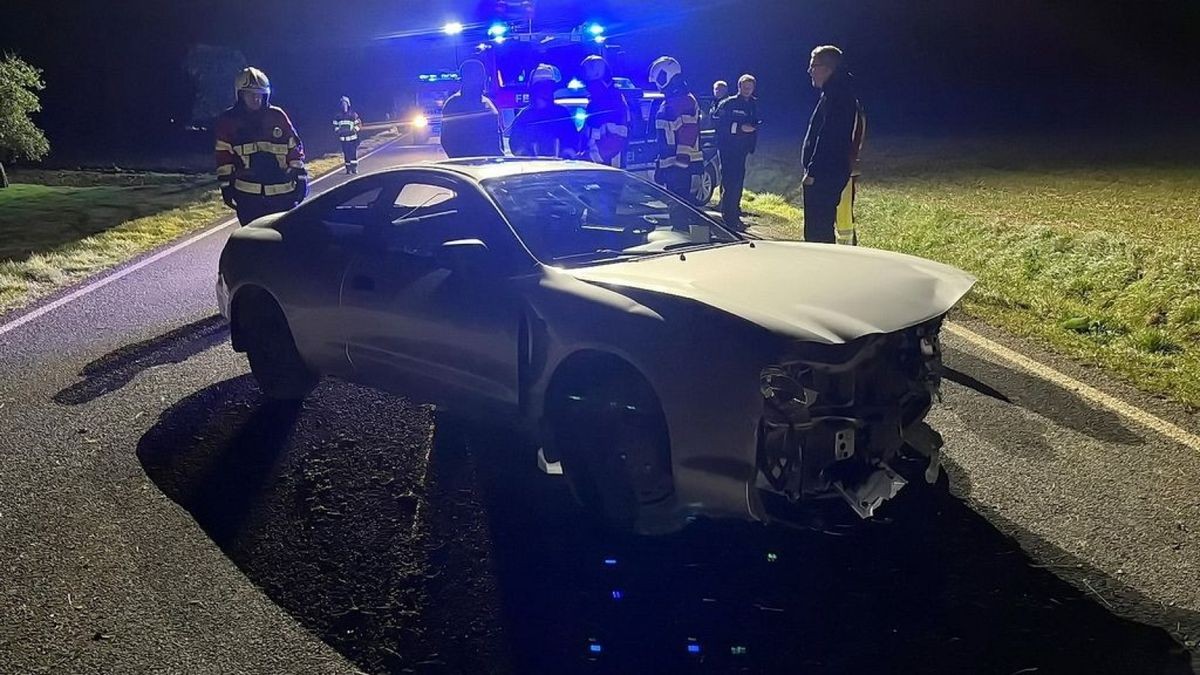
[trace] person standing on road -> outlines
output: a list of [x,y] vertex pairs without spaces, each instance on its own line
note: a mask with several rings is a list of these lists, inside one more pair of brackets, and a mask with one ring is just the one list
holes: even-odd
[[352,108],[350,98],[342,95],[340,102],[341,107],[340,111],[335,117],[333,121],[334,130],[337,135],[343,151],[345,174],[357,174],[358,162],[359,134],[362,125],[360,117]]
[[848,185],[856,156],[855,138],[859,120],[860,106],[853,87],[853,77],[841,67],[843,52],[835,46],[818,46],[812,51],[809,72],[813,86],[822,92],[811,117],[802,150],[805,242],[836,243],[835,226],[839,204]]
[[721,165],[721,210],[724,222],[727,226],[740,231],[745,229],[741,219],[741,200],[744,188],[747,158],[756,151],[759,126],[762,124],[755,94],[756,80],[752,75],[744,74],[738,81],[738,95],[727,98],[720,102],[714,117]]
[[579,135],[570,110],[554,101],[554,94],[561,77],[559,70],[552,65],[540,64],[530,76],[531,103],[517,115],[510,129],[509,143],[512,153],[517,156],[564,158],[574,158],[579,144]]
[[271,86],[267,77],[259,68],[247,67],[235,79],[236,103],[218,117],[215,124],[215,151],[216,173],[224,203],[236,211],[239,222],[244,225],[264,215],[286,211],[300,203],[308,195],[308,175],[305,167],[303,146],[287,114],[280,108],[270,104]]
[[601,56],[593,55],[584,59],[581,66],[589,96],[583,130],[584,136],[584,153],[593,162],[620,168],[623,164],[624,154],[629,139],[630,111],[624,98],[614,85],[608,63]]
[[441,146],[449,158],[503,156],[503,151],[499,112],[491,100],[484,95],[487,77],[484,64],[475,58],[464,62],[460,68],[461,90],[447,99],[443,106],[442,119]]
[[649,78],[664,95],[665,99],[656,115],[655,126],[657,134],[658,157],[654,179],[657,183],[682,200],[690,203],[704,170],[704,159],[700,146],[699,103],[690,90],[678,61],[671,57],[661,57],[652,64],[649,73]]

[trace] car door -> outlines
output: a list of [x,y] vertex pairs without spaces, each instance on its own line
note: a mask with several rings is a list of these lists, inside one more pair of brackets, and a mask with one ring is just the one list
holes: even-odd
[[347,266],[366,244],[375,212],[388,209],[396,193],[388,191],[394,186],[382,176],[367,176],[340,187],[298,208],[280,228],[288,266],[270,287],[286,308],[298,348],[321,373],[344,376],[351,368],[346,353],[346,336],[342,328],[340,300],[342,283]]
[[503,265],[487,265],[491,270],[451,270],[438,252],[444,242],[476,238],[488,245],[493,262],[499,262],[505,247],[515,243],[493,207],[469,183],[433,172],[409,172],[397,188],[388,213],[380,220],[374,244],[357,256],[349,266],[343,283],[342,304],[348,339],[348,350],[357,380],[401,393],[418,400],[508,414],[518,405],[517,369],[520,302],[504,275]]

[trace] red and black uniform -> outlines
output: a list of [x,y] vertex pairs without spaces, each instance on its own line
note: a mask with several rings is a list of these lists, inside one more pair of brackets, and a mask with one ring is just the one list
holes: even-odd
[[586,110],[586,119],[583,132],[587,156],[591,161],[616,167],[621,167],[625,150],[628,144],[630,119],[630,111],[622,94],[610,83],[598,81],[589,85],[589,99]]
[[362,125],[360,116],[351,109],[339,111],[333,120],[334,129],[343,150],[345,170],[347,174],[356,174],[358,165],[358,150],[360,142],[359,135]]
[[303,146],[289,118],[281,108],[269,105],[258,111],[251,111],[240,101],[220,115],[216,122],[216,140],[215,149],[216,171],[224,199],[236,210],[240,224],[244,225],[263,215],[285,211],[295,206],[307,196],[307,173],[305,168]]
[[655,181],[684,201],[690,201],[692,197],[692,179],[704,172],[704,160],[700,145],[699,102],[689,90],[682,75],[675,77],[663,91],[666,99],[656,114],[655,124],[657,133],[658,157],[655,175]]

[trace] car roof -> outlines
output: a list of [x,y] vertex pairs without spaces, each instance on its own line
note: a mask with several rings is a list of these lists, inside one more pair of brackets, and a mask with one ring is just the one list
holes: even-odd
[[413,168],[439,168],[449,170],[478,182],[495,178],[503,178],[525,174],[583,170],[619,172],[619,169],[595,163],[583,161],[536,158],[501,157],[483,157],[445,160],[409,166]]

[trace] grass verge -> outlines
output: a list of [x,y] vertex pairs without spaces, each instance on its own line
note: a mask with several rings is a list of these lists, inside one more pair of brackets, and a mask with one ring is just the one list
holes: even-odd
[[[143,173],[109,175],[80,172],[31,173],[29,178],[40,183],[17,183],[0,193],[0,314],[4,314],[198,229],[230,214],[215,189],[212,177]],[[342,167],[341,155],[327,155],[307,163],[313,177]],[[373,136],[362,145],[364,153],[396,137],[393,132]]]
[[[963,311],[1018,335],[1035,338],[1082,362],[1105,367],[1148,392],[1167,395],[1197,410],[1200,402],[1200,168],[1164,160],[1153,145],[1088,153],[1088,146],[1075,145],[1071,154],[1059,152],[1063,146],[1011,139],[1005,142],[954,143],[905,140],[881,142],[865,163],[869,176],[861,183],[856,212],[862,245],[899,251],[949,263],[977,275],[979,283],[963,302]],[[748,194],[745,209],[761,216],[768,235],[801,238],[802,218],[794,159],[782,152],[769,153],[759,161],[760,174],[751,184],[763,191]]]

